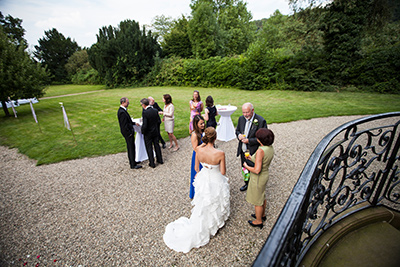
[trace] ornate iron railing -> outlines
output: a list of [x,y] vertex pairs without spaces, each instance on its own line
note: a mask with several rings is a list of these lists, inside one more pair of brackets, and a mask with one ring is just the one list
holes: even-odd
[[316,239],[337,221],[356,212],[368,207],[382,205],[400,211],[400,171],[399,164],[400,128],[400,112],[393,112],[363,118],[349,122],[339,127],[330,133],[319,143],[306,164],[293,190],[267,240],[252,266],[298,266],[310,247]]

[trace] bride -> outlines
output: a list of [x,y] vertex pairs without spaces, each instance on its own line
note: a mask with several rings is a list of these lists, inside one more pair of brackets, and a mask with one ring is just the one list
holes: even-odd
[[212,127],[208,127],[205,131],[203,138],[202,137],[203,145],[196,147],[196,171],[198,171],[200,161],[203,166],[202,170],[198,172],[195,178],[194,185],[196,193],[191,203],[193,207],[190,218],[182,217],[167,225],[163,238],[166,245],[175,251],[187,253],[193,248],[197,248],[206,245],[209,241],[211,237],[215,235],[219,228],[223,227],[230,214],[230,196],[228,179],[225,175],[226,171],[225,156],[224,152],[214,148],[214,143],[216,139],[216,130]]

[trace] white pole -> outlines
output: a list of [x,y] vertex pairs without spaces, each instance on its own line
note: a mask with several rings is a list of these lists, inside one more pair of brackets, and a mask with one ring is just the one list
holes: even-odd
[[75,142],[76,145],[77,143],[77,142],[75,138],[75,136],[72,130],[72,128],[69,121],[67,114],[62,102],[59,102],[59,103],[61,106],[63,114],[64,122],[64,126],[69,130],[70,130],[73,136],[73,138]]
[[11,97],[8,97],[9,101],[10,101],[11,105],[15,118],[17,118],[17,113],[14,107],[13,101],[9,98]]
[[39,128],[40,132],[42,132],[41,129],[40,124],[38,122],[36,114],[34,110],[33,105],[31,99],[29,100],[32,113],[33,116],[35,121],[37,124]]

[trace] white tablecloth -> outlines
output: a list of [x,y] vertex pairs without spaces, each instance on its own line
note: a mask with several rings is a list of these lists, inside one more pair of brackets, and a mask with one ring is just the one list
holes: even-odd
[[[144,161],[148,159],[148,157],[145,146],[143,134],[141,132],[141,126],[135,125],[133,126],[136,133],[135,142],[135,160],[138,161]],[[133,122],[138,123],[141,125],[142,125],[142,123],[141,119],[132,119]]]
[[230,116],[237,110],[237,106],[232,106],[228,105],[230,106],[217,106],[218,113],[221,117],[220,116],[219,124],[216,129],[217,135],[217,139],[223,141],[229,141],[236,138],[234,125],[233,124]]

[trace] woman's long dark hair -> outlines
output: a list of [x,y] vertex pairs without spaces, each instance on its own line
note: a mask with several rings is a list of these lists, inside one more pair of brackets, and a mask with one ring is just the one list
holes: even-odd
[[[197,92],[198,96],[198,99],[197,99],[199,103],[201,100],[201,99],[199,91],[195,90],[194,90],[193,94],[195,92]],[[194,96],[192,100],[193,101],[195,101]]]
[[206,100],[206,106],[208,107],[212,107],[214,105],[214,101],[211,95],[207,97]]
[[171,98],[170,94],[164,94],[163,96],[165,100],[165,103],[166,105],[172,103],[172,96]]
[[198,145],[200,144],[201,136],[204,130],[205,129],[200,129],[198,126],[198,122],[202,120],[204,121],[204,118],[202,116],[198,115],[196,115],[193,119],[193,127],[194,131],[197,136],[198,141]]

